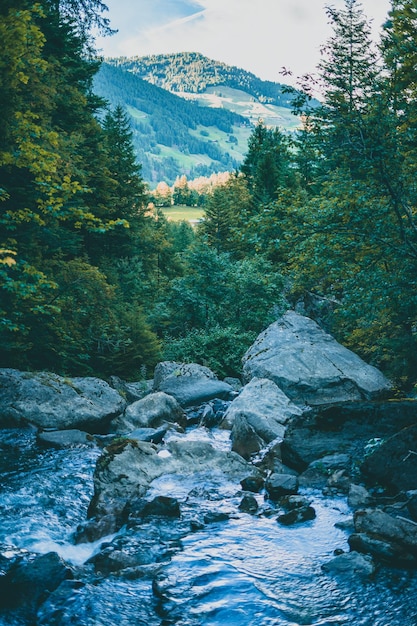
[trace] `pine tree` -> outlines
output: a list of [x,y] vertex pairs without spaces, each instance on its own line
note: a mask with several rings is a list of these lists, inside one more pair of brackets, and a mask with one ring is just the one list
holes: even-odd
[[248,152],[241,166],[240,170],[245,176],[248,182],[248,186],[254,197],[256,204],[266,204],[276,198],[280,188],[290,186],[294,183],[294,174],[292,170],[291,159],[289,148],[289,139],[277,128],[267,128],[262,120],[259,121],[248,141]]

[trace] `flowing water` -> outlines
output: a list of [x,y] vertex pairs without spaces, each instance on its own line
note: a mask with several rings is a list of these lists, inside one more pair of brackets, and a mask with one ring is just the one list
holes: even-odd
[[[289,527],[280,526],[270,505],[257,495],[261,514],[255,515],[241,512],[238,507],[241,500],[240,486],[219,475],[200,475],[187,479],[169,475],[154,481],[149,497],[168,494],[179,499],[184,516],[189,518],[199,510],[228,513],[229,519],[195,527],[194,532],[179,530],[176,537],[168,522],[151,522],[121,530],[116,538],[108,537],[94,544],[72,545],[71,536],[78,524],[85,520],[88,504],[92,495],[92,479],[95,463],[100,453],[99,448],[75,448],[67,450],[42,449],[37,446],[35,432],[30,429],[0,430],[0,551],[8,557],[27,551],[40,554],[55,551],[74,568],[75,580],[67,581],[40,608],[35,622],[26,622],[12,613],[0,612],[0,624],[10,626],[68,626],[169,626],[299,626],[304,625],[417,626],[417,577],[415,572],[380,567],[373,578],[332,576],[321,571],[321,565],[331,559],[336,548],[348,550],[346,531],[335,528],[335,523],[348,520],[351,515],[344,498],[325,498],[318,492],[304,492],[311,500],[317,514],[316,519]],[[100,547],[103,542],[120,541],[132,550],[147,538],[159,533],[166,549],[151,576],[122,572],[101,576],[83,565]],[[208,438],[221,448],[229,446],[225,432],[210,433],[204,429],[195,429],[187,436]]]

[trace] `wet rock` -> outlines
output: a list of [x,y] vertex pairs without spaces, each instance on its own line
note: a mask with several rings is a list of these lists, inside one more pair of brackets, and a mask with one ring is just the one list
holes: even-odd
[[185,413],[176,400],[172,396],[162,392],[153,393],[135,402],[127,407],[123,415],[113,422],[113,427],[116,432],[127,433],[138,428],[158,428],[162,426],[167,422],[177,423],[185,427],[186,421]]
[[325,487],[323,491],[326,495],[343,494],[348,494],[350,490],[351,486],[351,479],[346,470],[338,470],[332,473],[328,479]]
[[329,455],[340,454],[348,454],[352,459],[352,464],[358,465],[369,453],[370,444],[378,438],[387,439],[404,427],[416,423],[417,419],[417,403],[413,401],[388,401],[384,402],[361,402],[337,404],[313,408],[299,417],[295,417],[287,427],[284,440],[281,445],[282,460],[285,464],[302,472],[314,461]]
[[290,496],[285,496],[280,499],[280,505],[284,508],[289,511],[296,509],[305,508],[311,505],[311,500],[305,496],[297,495],[288,495]]
[[240,481],[241,486],[244,491],[248,491],[256,493],[260,492],[264,486],[265,482],[262,476],[254,476],[252,475],[247,477]]
[[105,575],[126,570],[132,571],[139,567],[147,566],[167,560],[181,548],[180,536],[182,531],[178,530],[176,520],[166,520],[162,518],[152,520],[150,518],[136,526],[131,524],[123,534],[117,536],[110,542],[102,545],[100,551],[95,554],[88,560],[88,564],[93,565],[96,572]]
[[335,527],[344,530],[352,532],[354,531],[354,522],[353,517],[349,517],[348,519],[338,522],[335,523]]
[[232,399],[235,394],[231,386],[224,382],[218,380],[214,373],[208,368],[197,364],[181,364],[173,362],[162,362],[156,366],[154,376],[154,391],[161,391],[174,397],[182,407],[187,407],[201,404],[215,398],[226,399]]
[[365,459],[361,468],[363,475],[370,481],[376,482],[385,486],[395,492],[417,489],[417,423],[402,430],[386,440]]
[[158,444],[162,442],[169,428],[167,424],[157,429],[153,428],[139,428],[132,431],[128,433],[128,438],[140,441],[149,442],[156,444]]
[[370,555],[378,561],[383,561],[393,563],[399,563],[406,564],[408,560],[413,560],[398,546],[387,541],[370,537],[363,533],[354,533],[349,536],[348,542],[351,549],[357,552]]
[[51,552],[46,554],[38,556],[31,560],[20,559],[12,565],[1,581],[1,596],[5,606],[25,606],[29,611],[34,610],[47,595],[58,587],[62,581],[73,577],[73,573],[56,553]]
[[243,386],[241,380],[237,378],[231,377],[224,377],[224,382],[230,385],[235,392],[240,392]]
[[173,474],[188,476],[200,473],[216,473],[239,481],[251,475],[258,476],[259,472],[235,453],[215,449],[210,443],[204,441],[170,440],[163,450],[158,450],[153,444],[125,439],[110,445],[97,462],[94,478],[94,486],[95,492],[89,508],[89,516],[99,518],[110,513],[117,517],[121,516],[128,502],[144,497],[152,481],[164,474]]
[[201,426],[208,428],[213,428],[219,425],[223,419],[225,413],[228,408],[230,403],[221,400],[216,398],[209,403],[201,407],[198,413],[199,419],[197,423]]
[[140,564],[140,558],[134,555],[128,554],[120,550],[115,549],[110,545],[89,559],[87,563],[93,564],[96,571],[101,574],[106,575],[117,571],[136,566]]
[[253,463],[262,470],[270,473],[289,474],[298,475],[298,471],[289,467],[282,462],[281,444],[280,442],[276,443],[272,442],[273,443],[262,450],[259,456],[252,459]]
[[191,519],[190,522],[190,527],[191,531],[196,532],[203,529],[205,526],[204,521],[203,521],[199,519]]
[[273,474],[266,480],[265,487],[267,492],[271,500],[276,501],[283,496],[291,494],[296,494],[298,490],[298,480],[296,476],[283,474]]
[[149,516],[153,516],[175,518],[180,518],[181,514],[180,507],[178,500],[174,498],[167,496],[157,496],[151,502],[147,502],[143,509],[142,513],[143,517]]
[[251,494],[245,494],[242,499],[238,507],[240,511],[253,514],[254,513],[258,510],[259,506],[257,501],[255,497]]
[[203,518],[204,519],[204,523],[207,524],[215,523],[228,520],[231,516],[227,513],[219,511],[210,511],[205,514]]
[[286,513],[278,515],[277,522],[283,525],[290,525],[314,519],[316,515],[315,509],[311,505],[311,501],[306,497],[298,495],[283,496],[279,501],[279,505],[286,509]]
[[417,491],[414,490],[412,491],[407,492],[408,501],[407,506],[410,516],[414,521],[417,521]]
[[293,509],[285,513],[278,516],[277,521],[279,523],[286,526],[311,520],[315,518],[316,514],[315,509],[311,506],[302,506]]
[[337,402],[357,401],[365,399],[375,399],[388,394],[391,390],[391,383],[375,368],[367,364],[355,354],[337,342],[320,328],[314,321],[290,310],[284,316],[261,333],[253,345],[244,356],[244,378],[248,381],[254,377],[267,378],[275,382],[291,400],[301,404],[319,405]]
[[107,426],[112,417],[121,414],[127,403],[118,392],[113,389],[103,380],[96,378],[65,378],[48,372],[34,373],[22,372],[12,369],[0,369],[0,425],[8,427],[24,425],[30,423],[45,429],[50,428],[61,430],[79,428],[92,432],[98,432]]
[[85,446],[90,447],[94,446],[94,441],[91,435],[83,431],[76,429],[69,429],[71,430],[51,431],[44,431],[38,434],[37,439],[38,443],[46,447],[49,447],[57,449],[62,449],[74,447],[81,447]]
[[127,382],[116,376],[111,376],[109,380],[109,385],[116,390],[125,398],[128,403],[136,402],[152,392],[153,384],[153,380],[145,380],[137,382]]
[[222,427],[231,428],[232,449],[248,460],[253,454],[258,452],[268,444],[277,439],[282,440],[284,436],[286,424],[295,416],[301,415],[301,409],[295,406],[283,392],[271,380],[254,378],[243,389],[240,394],[230,405],[224,416]]
[[348,498],[348,505],[353,509],[365,508],[369,505],[372,499],[370,494],[365,487],[361,485],[351,484],[349,489]]
[[[351,459],[350,455],[338,453],[338,454],[327,455],[310,463],[307,469],[299,476],[300,485],[321,489],[325,487],[338,487],[335,481],[336,476],[344,476],[346,469],[350,467],[351,463]],[[349,480],[346,489],[348,489]]]
[[327,563],[322,565],[322,569],[324,572],[336,575],[351,575],[368,577],[373,575],[375,571],[375,566],[371,557],[355,552],[350,552],[348,553],[344,553],[337,556]]
[[[398,516],[394,516],[385,512],[380,509],[364,509],[356,512],[354,516],[355,528],[356,534],[360,537],[349,540],[354,542],[357,550],[360,546],[364,550],[366,549],[362,546],[368,546],[369,551],[376,556],[382,556],[390,558],[399,563],[408,563],[417,564],[417,524],[411,520]],[[379,546],[377,555],[375,549],[371,547],[376,545]],[[382,544],[375,544],[375,542],[382,542]]]
[[37,613],[37,618],[36,622],[37,626],[69,626],[75,623],[68,614],[68,607],[74,604],[74,598],[85,585],[85,583],[79,580],[64,580],[55,591],[51,593],[46,601],[42,604]]
[[86,521],[79,525],[73,535],[73,540],[76,545],[82,543],[92,543],[103,537],[113,534],[121,526],[121,518],[114,515],[107,515],[99,519],[91,519]]

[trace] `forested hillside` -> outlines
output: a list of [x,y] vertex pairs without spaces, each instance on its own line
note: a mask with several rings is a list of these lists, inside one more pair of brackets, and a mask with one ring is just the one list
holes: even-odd
[[[414,0],[394,0],[377,48],[372,45],[369,23],[356,0],[345,0],[344,9],[326,9],[334,33],[325,46],[318,71],[322,105],[295,96],[303,127],[292,136],[259,122],[250,135],[247,152],[239,171],[211,190],[205,209],[205,220],[196,231],[186,223],[168,223],[160,209],[150,210],[140,167],[136,161],[129,119],[122,107],[106,107],[93,91],[93,80],[100,64],[92,52],[91,27],[105,28],[100,0],[63,0],[53,5],[44,0],[33,7],[27,0],[6,0],[0,7],[0,34],[3,45],[0,58],[0,202],[1,365],[32,369],[50,369],[60,373],[111,375],[139,379],[160,359],[191,360],[209,365],[220,375],[239,375],[241,357],[258,332],[287,308],[294,307],[307,313],[368,361],[380,367],[400,386],[409,390],[417,381],[417,199],[415,176],[417,165],[417,63],[415,46],[417,11]],[[160,92],[161,108],[171,106],[168,93]],[[141,95],[140,109],[146,117],[146,95]],[[197,135],[204,122],[196,117]],[[175,110],[166,108],[167,123]],[[150,135],[157,137],[157,124]],[[180,132],[172,141],[182,141]]]
[[289,92],[285,85],[259,79],[257,76],[240,68],[210,59],[197,52],[180,53],[139,57],[120,57],[107,59],[108,63],[126,70],[153,84],[172,92],[180,92],[203,93],[208,87],[222,85],[245,91],[261,102],[266,102],[291,109],[295,94]]
[[241,161],[241,155],[237,149],[240,137],[241,151],[246,150],[246,141],[249,133],[248,122],[244,117],[223,109],[215,109],[196,105],[145,81],[130,72],[104,62],[94,79],[94,89],[96,93],[103,96],[113,107],[120,105],[126,107],[131,119],[135,152],[138,159],[142,166],[142,174],[147,182],[158,182],[162,180],[172,183],[178,175],[185,173],[191,178],[216,172],[236,169]]

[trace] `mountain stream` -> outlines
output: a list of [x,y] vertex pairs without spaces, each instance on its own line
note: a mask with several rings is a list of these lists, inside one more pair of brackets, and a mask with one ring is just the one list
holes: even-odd
[[[331,575],[323,572],[320,565],[332,559],[335,548],[348,551],[347,532],[334,524],[347,521],[352,515],[343,497],[324,497],[320,492],[305,491],[316,511],[316,519],[287,527],[277,524],[273,505],[256,493],[260,508],[255,515],[239,510],[242,497],[240,486],[218,476],[198,476],[191,478],[164,476],[153,482],[150,496],[167,495],[178,498],[183,510],[204,506],[206,511],[225,512],[227,518],[173,533],[164,534],[170,522],[150,520],[140,526],[122,528],[116,537],[106,537],[94,543],[73,544],[72,535],[77,526],[86,519],[87,508],[93,492],[93,474],[96,460],[102,451],[97,447],[59,450],[38,447],[35,430],[27,429],[0,430],[0,478],[0,543],[1,553],[8,558],[29,553],[43,554],[56,551],[74,571],[74,580],[66,581],[40,605],[35,622],[27,621],[14,611],[0,609],[0,624],[10,626],[117,626],[299,626],[303,625],[396,626],[415,626],[417,622],[417,577],[416,572],[379,567],[372,578]],[[106,543],[118,542],[131,550],[150,537],[158,536],[165,547],[149,577],[130,569],[100,575],[85,563]],[[227,432],[195,428],[186,436],[207,438],[217,446],[228,447]]]

